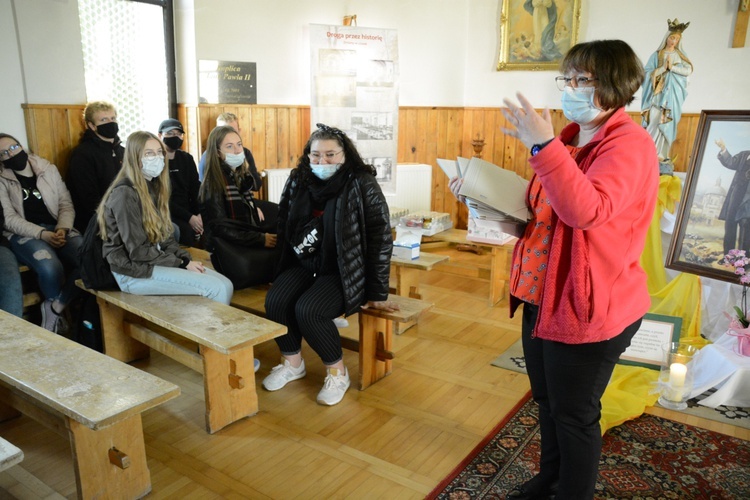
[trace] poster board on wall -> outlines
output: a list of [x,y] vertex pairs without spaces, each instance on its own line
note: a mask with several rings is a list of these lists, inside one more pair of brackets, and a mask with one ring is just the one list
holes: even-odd
[[354,143],[365,162],[375,167],[378,180],[385,194],[394,194],[396,190],[396,168],[398,145],[398,103],[399,71],[397,31],[390,29],[310,24],[311,52],[311,131],[316,129],[315,123],[321,123],[341,129]]

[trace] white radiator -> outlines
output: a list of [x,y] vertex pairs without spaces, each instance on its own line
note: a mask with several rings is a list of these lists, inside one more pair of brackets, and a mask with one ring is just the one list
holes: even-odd
[[[410,212],[431,210],[432,166],[424,164],[397,164],[397,170],[396,193],[392,195],[386,195],[388,206],[406,209]],[[268,169],[264,171],[268,178],[268,200],[277,203],[279,202],[285,183],[292,169]]]
[[268,201],[270,201],[278,204],[286,182],[292,169],[290,167],[285,169],[266,169],[264,172],[268,179],[267,186],[268,184]]
[[396,183],[396,193],[386,195],[387,204],[391,207],[395,207],[406,209],[410,212],[423,211],[431,211],[432,170],[432,166],[424,164],[397,164]]

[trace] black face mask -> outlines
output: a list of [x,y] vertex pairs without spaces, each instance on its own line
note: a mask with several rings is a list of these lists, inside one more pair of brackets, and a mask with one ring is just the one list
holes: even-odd
[[23,150],[14,156],[2,161],[4,167],[16,171],[21,171],[25,169],[28,161],[28,154]]
[[180,149],[183,143],[183,139],[177,136],[171,136],[169,137],[163,137],[163,141],[166,146],[173,151]]
[[110,122],[96,126],[96,131],[99,135],[108,139],[112,139],[116,138],[118,133],[119,129],[117,122]]

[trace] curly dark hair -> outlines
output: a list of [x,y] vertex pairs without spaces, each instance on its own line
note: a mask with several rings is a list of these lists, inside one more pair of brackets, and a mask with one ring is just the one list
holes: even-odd
[[311,135],[304,148],[303,152],[298,161],[297,166],[291,173],[300,185],[308,185],[314,178],[310,165],[309,154],[311,150],[311,146],[314,141],[330,140],[334,140],[343,148],[345,160],[343,168],[355,171],[361,171],[376,176],[376,171],[374,167],[365,163],[351,139],[341,130],[337,128],[318,123],[317,128]]

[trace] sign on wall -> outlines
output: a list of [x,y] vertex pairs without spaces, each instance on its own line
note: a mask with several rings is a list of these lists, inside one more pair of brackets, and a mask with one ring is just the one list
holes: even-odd
[[312,23],[310,27],[311,45],[311,79],[312,85],[311,130],[315,130],[315,123],[322,123],[340,128],[352,139],[365,162],[376,167],[378,181],[385,193],[391,194],[396,192],[396,171],[398,123],[398,87],[399,79],[397,30],[346,26],[316,25]]
[[218,61],[214,60],[199,60],[199,83],[200,103],[223,104],[257,104],[257,80],[256,63],[252,62]]

